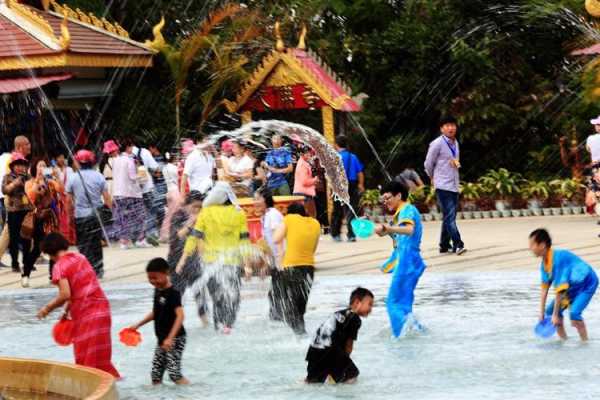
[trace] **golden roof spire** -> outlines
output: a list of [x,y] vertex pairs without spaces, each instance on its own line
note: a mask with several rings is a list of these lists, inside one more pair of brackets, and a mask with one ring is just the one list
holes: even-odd
[[63,13],[63,17],[64,17],[60,27],[61,32],[61,36],[59,40],[60,45],[63,50],[67,50],[69,48],[71,40],[71,36],[67,26],[68,22],[68,12],[65,10]]
[[307,28],[305,24],[303,24],[297,47],[297,48],[302,50],[306,50],[306,40],[305,40],[307,32]]
[[166,46],[166,42],[162,34],[162,30],[165,25],[165,21],[164,16],[162,16],[160,22],[152,28],[154,38],[153,36],[153,41],[146,40],[144,45],[156,51],[159,51]]
[[285,49],[285,45],[282,39],[281,33],[280,30],[280,24],[277,20],[274,30],[275,28],[276,46],[276,50],[282,53]]

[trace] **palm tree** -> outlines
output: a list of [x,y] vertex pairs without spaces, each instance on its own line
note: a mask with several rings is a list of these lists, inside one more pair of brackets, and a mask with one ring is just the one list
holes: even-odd
[[160,33],[164,20],[154,29],[155,39],[150,45],[164,56],[170,70],[175,86],[175,111],[177,133],[181,128],[180,110],[184,93],[187,89],[189,74],[194,63],[202,56],[205,65],[211,65],[211,81],[207,85],[207,92],[202,96],[204,105],[203,119],[210,114],[210,110],[214,108],[213,99],[222,87],[233,77],[242,75],[243,67],[248,61],[242,56],[236,58],[233,49],[240,45],[239,40],[249,41],[258,33],[255,27],[249,27],[240,35],[234,35],[229,42],[222,39],[215,31],[218,26],[227,19],[232,19],[243,12],[244,8],[237,4],[228,4],[209,14],[206,19],[201,22],[198,29],[177,41],[175,45],[168,44]]

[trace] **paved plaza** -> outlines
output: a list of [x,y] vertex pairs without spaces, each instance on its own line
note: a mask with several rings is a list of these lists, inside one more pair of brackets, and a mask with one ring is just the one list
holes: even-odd
[[[537,268],[539,262],[532,257],[527,248],[527,236],[534,228],[543,227],[549,229],[554,238],[556,246],[570,249],[594,265],[600,265],[600,226],[596,225],[596,219],[589,216],[562,216],[560,217],[536,217],[459,221],[459,226],[469,251],[464,256],[446,255],[438,255],[437,244],[440,227],[440,222],[428,222],[424,224],[424,233],[422,249],[425,260],[428,266],[428,273],[443,272],[511,270],[529,268]],[[317,273],[321,275],[379,274],[378,266],[389,257],[391,249],[391,239],[374,237],[354,243],[334,243],[329,236],[322,236],[317,255]],[[154,257],[166,257],[168,247],[164,245],[159,248],[122,250],[117,247],[105,248],[105,265],[106,271],[103,285],[146,282],[144,269],[147,262]],[[20,289],[20,276],[3,267],[0,271],[0,289]],[[32,274],[31,288],[48,287],[47,265],[37,265],[37,271]],[[4,256],[3,263],[10,264],[8,255]]]

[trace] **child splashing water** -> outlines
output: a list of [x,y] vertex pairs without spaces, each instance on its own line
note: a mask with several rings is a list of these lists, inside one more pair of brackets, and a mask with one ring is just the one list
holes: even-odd
[[182,374],[181,369],[182,356],[186,342],[186,332],[183,325],[184,315],[180,293],[174,289],[169,276],[169,265],[167,261],[161,258],[155,258],[149,262],[146,269],[148,280],[151,285],[155,287],[153,309],[142,321],[129,328],[135,330],[154,320],[157,343],[152,364],[152,371],[151,376],[153,385],[158,385],[162,383],[164,373],[167,371],[171,380],[178,385],[186,385],[190,383]]
[[360,372],[350,357],[353,350],[354,341],[357,340],[358,332],[362,324],[361,317],[366,317],[371,313],[374,300],[373,292],[364,288],[357,288],[351,294],[348,308],[335,312],[328,320],[319,327],[312,341],[306,356],[307,363],[308,361],[306,383],[324,383],[329,380],[338,383],[354,383]]
[[420,254],[420,247],[422,235],[421,217],[417,209],[407,201],[408,197],[408,188],[400,182],[390,182],[383,191],[383,200],[386,207],[395,214],[391,225],[385,224],[379,225],[376,229],[376,233],[380,236],[389,235],[394,241],[394,250],[392,256],[382,267],[384,272],[392,272],[393,276],[386,302],[393,335],[395,338],[400,337],[407,321],[412,314],[412,308],[414,301],[414,291],[419,280],[425,269],[425,265]]
[[[540,321],[551,317],[560,338],[566,341],[567,337],[563,322],[563,311],[569,307],[571,323],[577,330],[582,341],[588,341],[588,335],[586,326],[582,317],[582,313],[591,300],[598,286],[598,278],[592,267],[570,251],[552,248],[552,240],[547,230],[539,228],[531,233],[529,239],[529,247],[535,256],[542,258],[540,270],[542,283],[541,294],[540,313],[539,317]],[[555,298],[546,308],[546,302],[550,286],[555,288]]]

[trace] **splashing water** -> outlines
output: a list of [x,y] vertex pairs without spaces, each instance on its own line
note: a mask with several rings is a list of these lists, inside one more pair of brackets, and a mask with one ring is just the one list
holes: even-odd
[[336,199],[341,201],[348,205],[356,217],[356,213],[350,205],[350,200],[348,190],[348,182],[342,161],[338,153],[326,140],[324,136],[312,128],[299,124],[276,120],[263,120],[249,123],[233,131],[222,131],[218,134],[212,136],[211,138],[214,142],[219,138],[224,136],[241,137],[251,137],[255,135],[266,137],[278,134],[300,142],[311,147],[315,152],[325,170],[325,173],[329,181],[331,189]]

